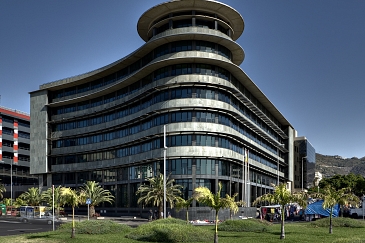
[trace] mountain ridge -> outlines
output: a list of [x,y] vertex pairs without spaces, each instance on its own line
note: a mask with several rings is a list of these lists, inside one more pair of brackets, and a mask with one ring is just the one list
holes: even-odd
[[333,176],[337,174],[342,175],[346,175],[350,173],[359,174],[365,177],[365,157],[359,158],[355,157],[349,158],[344,158],[340,156],[336,155],[333,156],[329,155],[323,155],[316,152],[316,158],[315,171],[322,173],[323,178],[328,178]]

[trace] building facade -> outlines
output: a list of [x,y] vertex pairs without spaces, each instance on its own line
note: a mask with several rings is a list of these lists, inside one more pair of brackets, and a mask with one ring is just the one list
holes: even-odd
[[216,192],[220,181],[225,194],[239,193],[238,199],[247,201],[249,205],[255,198],[272,190],[271,183],[288,182],[291,189],[294,178],[293,162],[294,152],[294,130],[291,125],[239,66],[244,59],[244,50],[235,42],[245,29],[242,16],[231,7],[215,1],[184,0],[163,3],[144,12],[138,22],[137,29],[140,36],[146,43],[132,54],[104,67],[87,73],[41,85],[39,89],[31,93],[31,154],[32,158],[31,173],[43,176],[40,185],[50,188],[51,184],[78,187],[88,180],[98,181],[116,197],[114,205],[105,205],[109,212],[124,214],[138,207],[136,192],[138,187],[150,177],[163,173],[164,135],[164,126],[166,126],[166,142],[167,148],[166,173],[171,175],[177,183],[183,186],[183,197],[188,198],[196,186],[205,186]]
[[315,149],[311,143],[310,143],[306,137],[302,136],[303,137],[295,137],[294,143],[295,151],[295,164],[294,169],[295,171],[294,188],[298,190],[306,190],[309,188],[314,186],[315,177],[315,168],[316,156]]
[[29,114],[15,110],[3,107],[0,107],[0,182],[5,185],[6,191],[4,194],[4,198],[15,198],[25,191],[29,187],[38,185],[38,176],[30,175],[30,119]]

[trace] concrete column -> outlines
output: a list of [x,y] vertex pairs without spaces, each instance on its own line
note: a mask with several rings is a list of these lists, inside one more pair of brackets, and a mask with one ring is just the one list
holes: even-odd
[[[193,159],[192,168],[192,188],[193,192],[196,187],[196,161],[195,163]],[[196,202],[194,199],[192,205],[194,207],[196,207]]]

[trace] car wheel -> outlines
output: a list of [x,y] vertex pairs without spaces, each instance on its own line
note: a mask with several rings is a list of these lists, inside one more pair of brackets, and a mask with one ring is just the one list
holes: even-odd
[[25,218],[23,219],[22,220],[23,223],[27,223],[28,221],[29,220]]
[[51,225],[52,223],[51,219],[50,221],[49,219],[47,222],[48,225]]
[[358,218],[358,214],[357,213],[353,213],[352,216],[352,218]]

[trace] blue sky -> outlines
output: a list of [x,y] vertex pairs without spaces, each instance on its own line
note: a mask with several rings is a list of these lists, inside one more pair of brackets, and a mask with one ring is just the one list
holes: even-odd
[[[300,136],[306,136],[318,153],[329,155],[340,155],[346,157],[365,157],[365,130],[363,126],[365,119],[365,27],[365,1],[361,0],[308,0],[302,1],[280,0],[221,0],[240,12],[245,21],[245,31],[237,41],[245,49],[246,57],[241,67],[294,127]],[[87,72],[109,64],[129,54],[144,43],[137,33],[136,29],[137,21],[143,12],[162,1],[154,0],[123,1],[117,0],[66,0],[60,1],[38,0],[30,1],[24,0],[0,1],[0,84],[1,106],[29,112],[29,92],[37,90],[40,84],[49,82]]]

